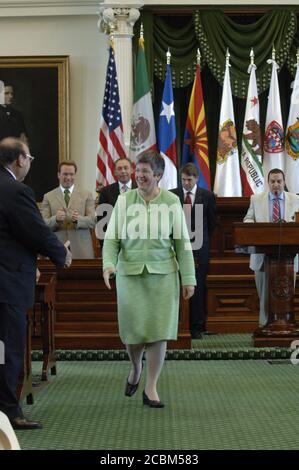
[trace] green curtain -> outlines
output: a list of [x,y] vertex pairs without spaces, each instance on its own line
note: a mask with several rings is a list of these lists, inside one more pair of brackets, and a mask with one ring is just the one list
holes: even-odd
[[[247,71],[250,60],[249,55],[251,47],[254,48],[258,89],[260,94],[270,86],[271,68],[267,63],[267,59],[271,58],[273,44],[276,50],[276,61],[281,68],[286,62],[291,74],[294,74],[296,61],[296,52],[299,45],[299,33],[297,29],[297,19],[295,13],[289,9],[278,9],[265,14],[252,24],[239,24],[221,11],[211,10],[196,11],[184,27],[178,28],[169,25],[165,19],[147,11],[141,12],[141,20],[144,26],[145,50],[150,81],[153,84],[153,74],[164,82],[166,62],[166,52],[169,46],[172,56],[171,60],[173,81],[173,86],[177,88],[186,86],[193,82],[196,62],[196,54],[198,46],[202,54],[202,66],[206,63],[218,82],[222,86],[224,74],[226,47],[230,52],[232,94],[241,98],[246,98],[249,76]],[[136,26],[135,31],[137,38],[139,35],[140,21]]]
[[[271,68],[265,61],[271,57],[273,41],[275,37],[276,59],[280,66],[279,80],[283,119],[286,126],[291,90],[290,86],[295,74],[296,55],[299,39],[296,17],[291,10],[278,10],[267,13],[250,25],[238,24],[220,11],[197,11],[185,21],[186,25],[182,28],[174,27],[167,23],[167,18],[157,17],[151,12],[141,12],[141,19],[144,28],[145,48],[149,77],[154,92],[153,99],[156,127],[158,124],[165,73],[166,53],[168,46],[172,54],[172,67],[177,134],[177,147],[180,165],[182,144],[188,107],[194,76],[197,49],[199,45],[202,53],[202,81],[205,104],[211,174],[213,180],[215,172],[218,130],[226,47],[230,47],[231,61],[231,76],[236,84],[233,97],[239,149],[240,152],[245,108],[245,101],[249,76],[247,70],[249,63],[249,53],[251,46],[255,48],[255,59],[258,69],[261,129],[264,129],[270,79]],[[202,38],[197,36],[199,32],[198,26],[199,20],[205,37],[213,36],[209,49],[204,47]],[[257,41],[249,38],[257,33],[260,27],[263,32]],[[140,21],[135,27],[135,40],[139,37]],[[211,53],[214,42],[218,46],[217,53]],[[225,44],[221,34],[231,39]],[[238,34],[232,39],[233,33]]]
[[281,68],[284,64],[290,52],[297,26],[296,16],[292,11],[283,9],[269,12],[252,24],[239,24],[220,11],[196,11],[194,16],[196,35],[201,48],[203,57],[217,81],[222,85],[224,76],[226,47],[229,48],[231,66],[230,70],[232,93],[241,98],[246,98],[249,79],[247,69],[250,62],[249,55],[251,47],[254,49],[258,90],[260,94],[269,86],[271,75],[271,67],[267,63],[267,59],[271,58],[273,44],[276,50],[276,61]]

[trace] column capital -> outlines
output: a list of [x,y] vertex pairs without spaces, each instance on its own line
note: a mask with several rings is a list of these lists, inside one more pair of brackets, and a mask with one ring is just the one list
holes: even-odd
[[133,27],[136,22],[140,16],[139,8],[143,7],[143,3],[137,1],[130,3],[131,2],[121,3],[120,1],[115,3],[111,2],[104,2],[100,4],[98,27],[100,31],[104,32],[108,35],[112,29],[115,37],[120,36],[133,36]]

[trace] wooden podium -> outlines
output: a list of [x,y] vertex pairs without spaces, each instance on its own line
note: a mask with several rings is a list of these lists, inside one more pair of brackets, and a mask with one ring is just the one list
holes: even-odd
[[299,250],[299,223],[234,223],[234,229],[235,245],[239,246],[238,253],[244,249],[244,253],[265,253],[265,258],[264,267],[266,274],[268,293],[268,321],[266,325],[255,330],[254,335],[254,346],[262,347],[269,346],[282,346],[289,347],[292,341],[299,338],[299,324],[296,323],[294,311],[294,296],[295,292],[294,277],[294,259]]

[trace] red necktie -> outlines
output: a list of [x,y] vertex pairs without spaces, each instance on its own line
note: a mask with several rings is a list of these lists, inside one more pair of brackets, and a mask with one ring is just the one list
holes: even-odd
[[190,204],[192,207],[192,200],[190,194],[192,194],[191,192],[187,192],[185,197],[184,204]]
[[275,222],[279,221],[280,217],[279,216],[280,212],[279,199],[277,198],[276,197],[273,201],[273,211],[272,218],[273,222]]

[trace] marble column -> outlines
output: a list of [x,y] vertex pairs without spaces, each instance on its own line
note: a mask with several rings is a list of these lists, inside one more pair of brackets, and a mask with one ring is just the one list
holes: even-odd
[[137,1],[133,3],[127,2],[122,5],[121,0],[116,3],[111,2],[103,2],[99,13],[100,17],[98,25],[100,30],[109,35],[113,31],[116,64],[118,79],[122,117],[126,149],[129,150],[130,142],[130,136],[131,120],[133,100],[133,62],[132,47],[133,27],[140,15],[139,9],[143,4]]

